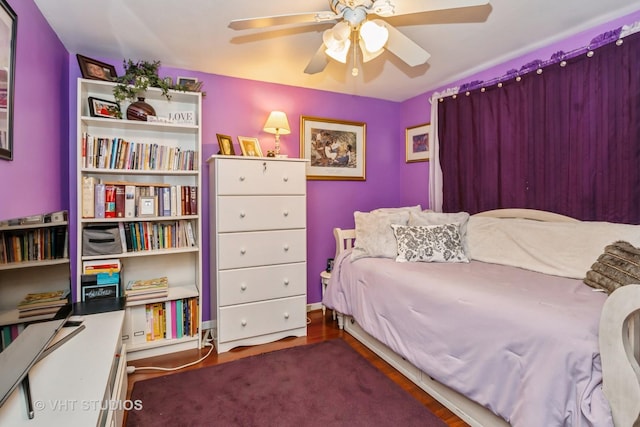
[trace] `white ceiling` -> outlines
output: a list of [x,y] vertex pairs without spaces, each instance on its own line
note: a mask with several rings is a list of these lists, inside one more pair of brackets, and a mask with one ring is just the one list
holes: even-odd
[[[331,62],[321,74],[307,75],[303,70],[322,42],[322,32],[333,24],[301,24],[267,29],[236,31],[228,28],[229,22],[234,19],[330,10],[327,0],[292,1],[288,0],[192,0],[186,1],[150,0],[34,0],[68,51],[94,58],[113,58],[120,64],[123,59],[159,60],[166,66],[235,77],[396,101],[401,101],[439,87],[576,33],[640,9],[640,0],[490,0],[490,5],[385,18],[389,22],[431,54],[427,64],[412,68],[387,52],[363,66],[357,79],[351,76],[352,65]],[[412,0],[428,4],[430,0]],[[392,0],[399,4],[406,0]]]

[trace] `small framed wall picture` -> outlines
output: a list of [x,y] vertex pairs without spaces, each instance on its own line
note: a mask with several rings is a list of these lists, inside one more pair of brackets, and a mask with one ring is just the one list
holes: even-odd
[[233,148],[232,140],[231,136],[220,134],[216,134],[217,139],[219,146],[219,154],[224,155],[235,155],[234,146]]
[[406,163],[415,162],[428,161],[430,156],[429,145],[430,147],[430,123],[423,124],[406,128]]
[[242,153],[244,156],[263,157],[261,149],[260,144],[257,138],[249,137],[238,136],[238,141],[239,141]]
[[77,58],[83,78],[88,79],[112,81],[118,76],[114,66],[79,54],[77,54]]
[[113,101],[105,100],[93,97],[89,97],[88,99],[90,116],[94,117],[115,118],[120,118],[121,112],[119,105]]

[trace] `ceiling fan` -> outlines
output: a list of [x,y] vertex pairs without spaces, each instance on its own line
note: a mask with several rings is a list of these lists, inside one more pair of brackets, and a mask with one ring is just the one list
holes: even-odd
[[233,20],[228,27],[237,30],[254,29],[289,24],[337,22],[334,26],[323,33],[323,42],[304,70],[308,74],[314,74],[323,71],[327,65],[330,57],[345,64],[351,47],[353,49],[354,59],[353,75],[358,76],[358,69],[356,65],[357,47],[360,47],[362,62],[367,62],[379,56],[385,49],[392,53],[410,66],[425,64],[431,55],[425,50],[390,24],[381,19],[369,17],[386,17],[412,14],[439,10],[461,8],[488,4],[490,0],[329,0],[330,11],[312,12]]

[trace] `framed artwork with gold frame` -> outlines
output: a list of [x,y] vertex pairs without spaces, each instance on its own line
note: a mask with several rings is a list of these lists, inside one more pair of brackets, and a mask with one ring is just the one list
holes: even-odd
[[366,138],[366,123],[313,117],[301,116],[301,123],[300,148],[301,158],[307,159],[307,180],[366,180],[365,160]]
[[428,161],[430,156],[429,147],[430,132],[431,128],[429,123],[406,128],[406,163],[415,162]]

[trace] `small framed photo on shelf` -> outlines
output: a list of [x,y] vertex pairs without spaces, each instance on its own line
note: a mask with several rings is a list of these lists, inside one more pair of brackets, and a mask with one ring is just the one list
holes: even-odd
[[429,148],[430,128],[430,124],[427,123],[407,128],[406,129],[406,163],[414,162],[429,161]]
[[114,66],[79,54],[77,54],[77,58],[83,78],[88,79],[112,81],[118,76]]
[[234,146],[233,148],[232,140],[231,136],[219,134],[216,134],[217,139],[220,149],[219,154],[224,155],[235,155]]
[[238,136],[238,141],[239,141],[242,153],[244,156],[263,157],[261,149],[260,144],[257,138],[249,137]]
[[177,86],[185,88],[187,91],[191,91],[195,92],[200,91],[200,90],[202,86],[202,82],[199,82],[197,78],[185,77],[177,77]]
[[100,99],[99,98],[89,97],[88,99],[90,116],[97,117],[112,118],[116,119],[120,117],[120,109],[119,104],[112,101]]
[[138,211],[138,215],[136,216],[143,217],[156,216],[156,204],[155,200],[156,200],[154,196],[139,196]]

